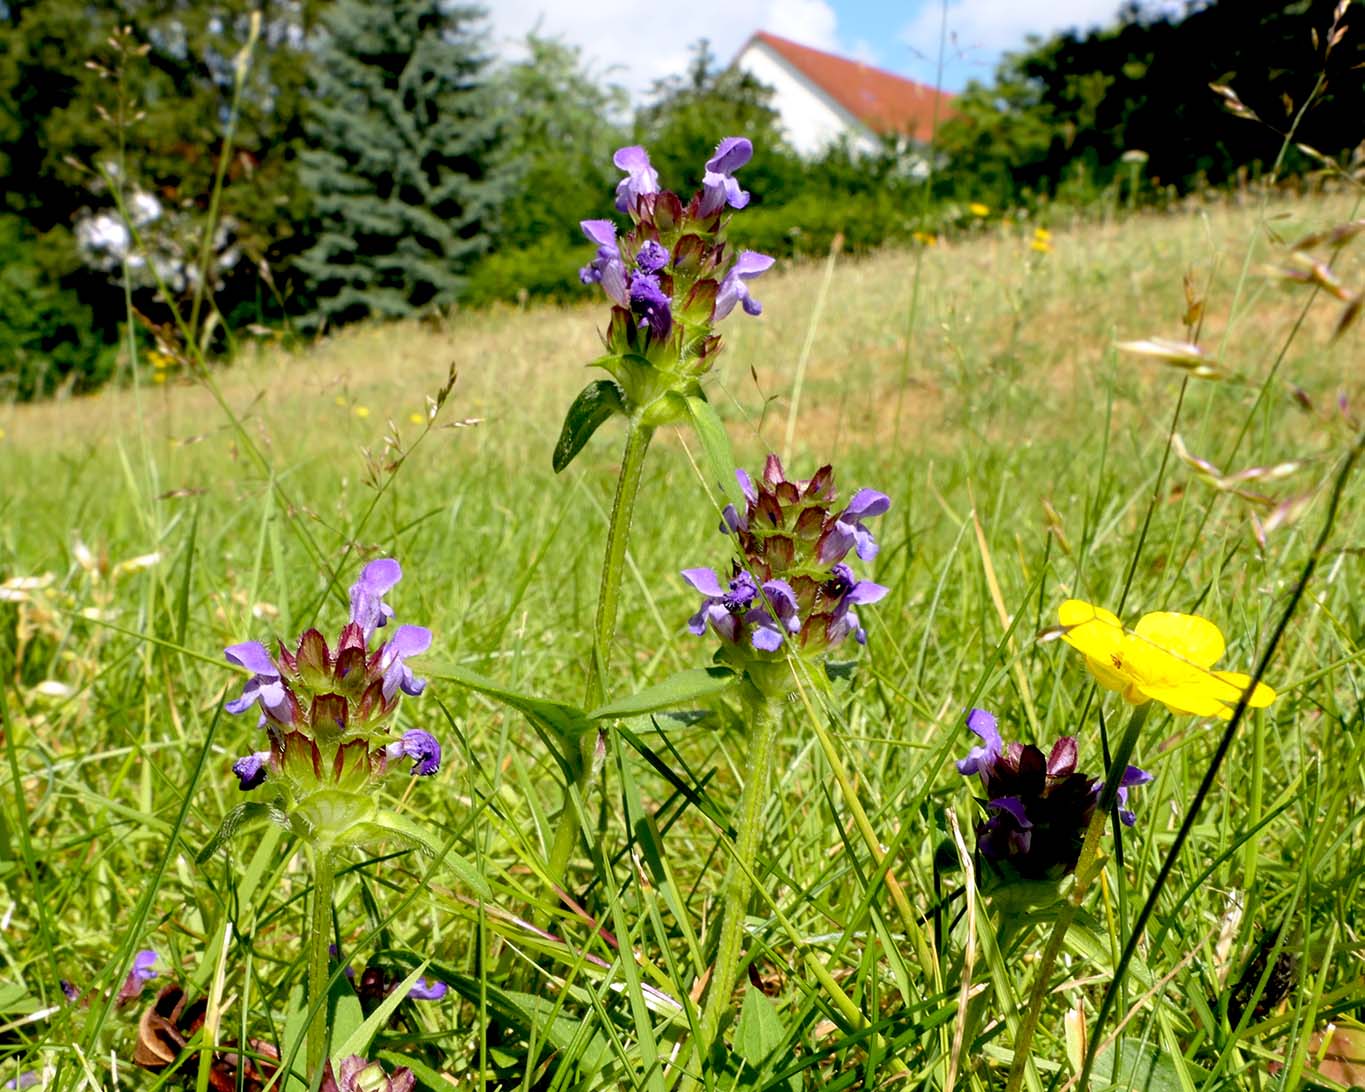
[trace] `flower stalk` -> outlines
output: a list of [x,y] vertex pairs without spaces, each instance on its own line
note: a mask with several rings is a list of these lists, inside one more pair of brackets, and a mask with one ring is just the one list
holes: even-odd
[[307,1065],[309,1074],[316,1074],[328,1059],[328,995],[330,983],[329,960],[329,945],[331,933],[331,910],[335,877],[335,858],[331,850],[321,849],[312,853],[314,878],[313,892],[306,946],[308,958],[308,1010],[310,1018],[307,1036]]
[[700,1026],[700,1046],[704,1057],[713,1050],[723,1013],[730,1007],[732,991],[742,954],[743,933],[762,828],[761,817],[767,800],[773,747],[778,719],[774,705],[754,689],[746,688],[745,709],[752,734],[749,755],[750,775],[745,783],[741,798],[732,859],[727,873],[721,911],[721,933]]

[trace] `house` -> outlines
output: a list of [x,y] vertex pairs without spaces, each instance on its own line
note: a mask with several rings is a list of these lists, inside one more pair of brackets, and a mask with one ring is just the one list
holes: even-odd
[[735,58],[734,65],[774,89],[773,106],[778,111],[790,145],[800,154],[813,157],[841,138],[846,138],[854,150],[876,152],[885,136],[902,136],[910,145],[927,145],[936,123],[941,123],[949,112],[952,95],[865,64],[796,43],[761,30],[752,35]]

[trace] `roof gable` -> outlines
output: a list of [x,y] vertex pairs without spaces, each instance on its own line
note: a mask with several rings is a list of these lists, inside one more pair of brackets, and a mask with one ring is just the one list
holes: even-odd
[[757,31],[747,44],[761,43],[860,122],[879,135],[904,134],[925,143],[932,138],[936,111],[939,123],[949,115],[953,96],[878,68],[799,44],[764,31]]

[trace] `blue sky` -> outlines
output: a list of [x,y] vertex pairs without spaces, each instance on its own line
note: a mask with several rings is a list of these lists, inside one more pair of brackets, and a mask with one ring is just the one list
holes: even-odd
[[[654,79],[683,70],[689,42],[708,36],[717,55],[728,60],[754,30],[764,29],[814,47],[853,57],[926,83],[934,83],[939,60],[940,30],[946,10],[948,37],[943,53],[943,87],[959,91],[971,78],[988,81],[1001,52],[1022,47],[1030,33],[1045,34],[1072,27],[1112,23],[1122,0],[689,0],[640,5],[639,0],[488,0],[496,49],[514,55],[517,41],[533,28],[578,44],[599,72],[607,72],[634,92],[642,92]],[[1153,6],[1170,6],[1178,0],[1147,0]]]

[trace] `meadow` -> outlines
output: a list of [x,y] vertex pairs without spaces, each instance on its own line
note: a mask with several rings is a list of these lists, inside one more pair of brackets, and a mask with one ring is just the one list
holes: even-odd
[[[868,643],[841,645],[822,681],[796,671],[771,739],[771,792],[758,802],[752,897],[742,898],[744,966],[708,1032],[703,1014],[736,853],[742,786],[755,775],[752,718],[732,686],[678,690],[679,703],[629,698],[710,663],[717,642],[686,630],[698,598],[679,571],[727,562],[712,455],[689,428],[661,427],[646,462],[621,582],[619,628],[602,698],[619,709],[587,743],[593,774],[569,800],[545,717],[496,691],[570,704],[582,699],[622,428],[609,420],[560,475],[550,465],[563,414],[601,353],[606,306],[510,308],[344,331],[301,353],[261,345],[209,379],[140,358],[132,384],[85,399],[0,408],[0,636],[5,752],[0,1078],[74,1088],[305,1088],[308,958],[302,938],[314,880],[299,841],[269,824],[218,845],[214,832],[243,797],[230,767],[261,738],[251,719],[222,712],[243,681],[221,649],[339,625],[362,563],[392,556],[405,572],[388,601],[435,639],[412,669],[430,680],[402,717],[444,741],[439,774],[385,781],[390,809],[432,831],[433,853],[395,842],[345,853],[320,920],[338,952],[328,971],[330,1052],[409,1067],[419,1088],[576,1089],[1069,1088],[1084,1069],[1093,1089],[1333,1088],[1365,1082],[1362,802],[1365,491],[1349,477],[1365,396],[1358,325],[1334,337],[1344,301],[1287,277],[1294,241],[1359,215],[1349,197],[1252,198],[1157,215],[1052,224],[1050,238],[990,215],[975,232],[918,249],[775,268],[753,284],[763,316],[732,315],[707,387],[738,465],[757,476],[769,451],[803,480],[830,462],[842,497],[873,487],[891,498],[863,572],[890,592],[858,612]],[[1202,615],[1227,637],[1219,668],[1263,675],[1277,699],[1228,721],[1146,706],[1131,761],[1153,775],[1127,797],[1137,824],[1105,830],[1099,871],[1062,879],[1056,898],[988,881],[972,835],[983,818],[979,784],[953,767],[979,742],[963,725],[969,707],[990,709],[1007,741],[1078,737],[1079,767],[1101,778],[1129,715],[1053,630],[1069,598],[1106,606],[1128,623],[1153,610]],[[1347,285],[1361,284],[1360,244],[1347,236],[1315,246]],[[1117,344],[1159,337],[1200,343],[1205,362],[1122,351]],[[193,1028],[150,1006],[169,984],[208,1004]],[[566,808],[582,818],[565,867],[555,860]],[[417,974],[449,987],[434,1001],[403,996]],[[155,951],[157,977],[128,983],[136,952]],[[160,1046],[161,1065],[141,1073],[132,1058]]]

